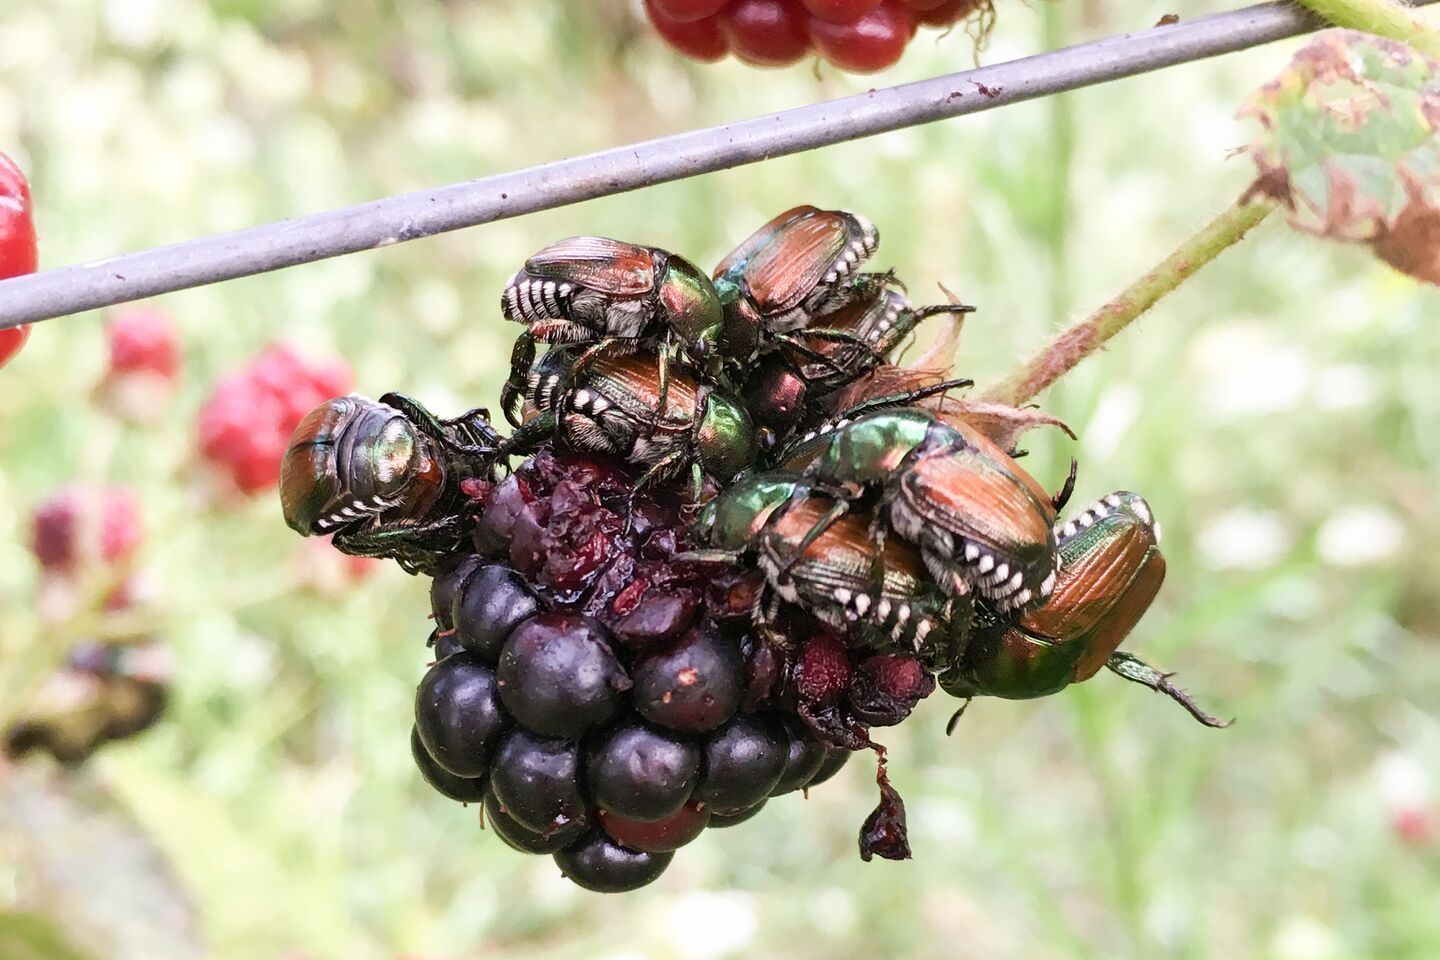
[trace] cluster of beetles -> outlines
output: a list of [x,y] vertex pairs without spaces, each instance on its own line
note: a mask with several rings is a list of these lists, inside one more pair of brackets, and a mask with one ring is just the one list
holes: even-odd
[[1053,496],[1019,464],[1009,442],[948,397],[970,383],[901,369],[891,361],[926,318],[969,312],[961,303],[913,306],[896,274],[866,269],[880,241],[876,228],[860,214],[800,205],[775,217],[738,245],[709,273],[674,252],[601,237],[574,237],[551,244],[528,258],[499,298],[504,318],[522,325],[499,406],[512,431],[503,436],[485,408],[442,420],[405,395],[336,397],[311,413],[297,428],[286,456],[280,489],[285,520],[300,535],[328,535],[343,552],[396,559],[408,572],[433,575],[473,548],[489,492],[512,472],[511,460],[556,451],[609,460],[633,477],[632,497],[659,491],[681,499],[688,527],[674,548],[677,561],[723,565],[751,578],[751,629],[777,650],[795,646],[786,611],[800,611],[859,649],[912,656],[956,699],[1043,697],[1107,669],[1175,699],[1206,725],[1219,726],[1162,672],[1118,648],[1156,596],[1165,575],[1159,526],[1143,497],[1114,492],[1061,522],[1076,471]]

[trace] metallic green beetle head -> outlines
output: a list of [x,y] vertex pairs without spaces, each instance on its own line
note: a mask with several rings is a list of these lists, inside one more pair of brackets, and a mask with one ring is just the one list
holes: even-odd
[[750,466],[758,453],[759,437],[750,416],[739,403],[719,393],[711,392],[706,399],[705,407],[696,435],[698,446],[698,457],[702,470],[709,476],[723,482],[728,482]]
[[706,377],[712,379],[718,374],[726,357],[725,318],[717,293],[708,276],[689,261],[671,253],[658,292],[670,326],[678,338],[690,362]]
[[701,512],[693,528],[696,538],[714,549],[739,552],[747,549],[759,534],[772,512],[795,492],[796,475],[785,473],[766,473],[741,478],[709,502]]
[[331,399],[307,415],[295,429],[282,464],[280,495],[286,524],[303,536],[331,534],[396,509],[412,514],[422,512],[439,493],[444,481],[443,467],[435,456],[432,443],[400,410],[356,396]]

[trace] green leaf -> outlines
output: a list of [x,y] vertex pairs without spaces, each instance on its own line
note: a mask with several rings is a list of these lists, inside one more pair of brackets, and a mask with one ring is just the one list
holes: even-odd
[[1440,105],[1440,84],[1436,64],[1403,43],[1349,30],[1328,30],[1317,35],[1280,75],[1250,95],[1239,115],[1257,120],[1263,129],[1249,149],[1259,174],[1251,191],[1273,197],[1288,208],[1291,225],[1306,232],[1346,241],[1369,243],[1378,256],[1398,269],[1428,282],[1440,284]]

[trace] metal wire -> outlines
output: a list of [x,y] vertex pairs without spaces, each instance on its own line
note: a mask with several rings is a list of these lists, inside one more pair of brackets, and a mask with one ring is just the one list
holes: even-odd
[[11,279],[0,283],[0,329],[82,311],[380,247],[764,160],[906,127],[964,115],[1234,51],[1309,32],[1322,24],[1305,11],[1289,4],[1268,3],[1176,24],[1157,27],[1008,62],[856,95],[493,176]]

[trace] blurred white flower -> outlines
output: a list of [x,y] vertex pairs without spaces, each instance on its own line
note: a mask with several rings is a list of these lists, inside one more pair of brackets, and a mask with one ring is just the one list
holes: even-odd
[[1428,799],[1430,791],[1429,776],[1423,765],[1411,755],[1399,752],[1389,752],[1382,757],[1377,766],[1377,776],[1382,797],[1389,805],[1414,805],[1423,803]]
[[1294,916],[1283,922],[1278,928],[1272,947],[1272,956],[1279,960],[1328,960],[1341,954],[1341,944],[1333,930],[1315,918],[1306,916]]
[[1440,811],[1433,803],[1429,774],[1421,762],[1411,755],[1399,752],[1391,752],[1383,756],[1376,767],[1379,790],[1389,826],[1398,839],[1408,844],[1422,846],[1430,844],[1440,830]]
[[678,896],[670,910],[669,937],[678,953],[694,960],[712,960],[740,951],[750,944],[758,932],[758,922],[752,900],[748,895],[735,891],[713,892],[695,891]]
[[1349,567],[1365,565],[1387,559],[1397,552],[1404,539],[1404,530],[1399,520],[1390,512],[1381,507],[1373,505],[1359,505],[1342,509],[1331,515],[1322,525],[1317,536],[1317,549],[1323,561],[1334,566]]
[[1325,368],[1317,374],[1312,389],[1312,399],[1316,409],[1327,412],[1364,407],[1373,403],[1378,391],[1375,377],[1370,368],[1356,364],[1344,364]]
[[1258,510],[1252,507],[1238,507],[1214,518],[1197,534],[1196,545],[1203,563],[1213,569],[1239,569],[1258,570],[1271,566],[1282,558],[1290,548],[1293,538],[1276,512]]
[[104,23],[106,33],[116,44],[134,49],[142,49],[154,46],[159,42],[167,26],[176,15],[170,0],[108,0],[104,9]]
[[1204,384],[1204,403],[1214,417],[1229,420],[1293,409],[1299,405],[1306,393],[1311,374],[1311,366],[1306,356],[1298,348],[1273,342],[1271,334],[1258,324],[1238,323],[1212,328],[1200,337],[1191,350],[1191,360]]
[[1131,384],[1120,383],[1109,386],[1100,398],[1093,416],[1081,433],[1086,452],[1091,459],[1105,459],[1113,454],[1142,411],[1143,399],[1139,390]]

